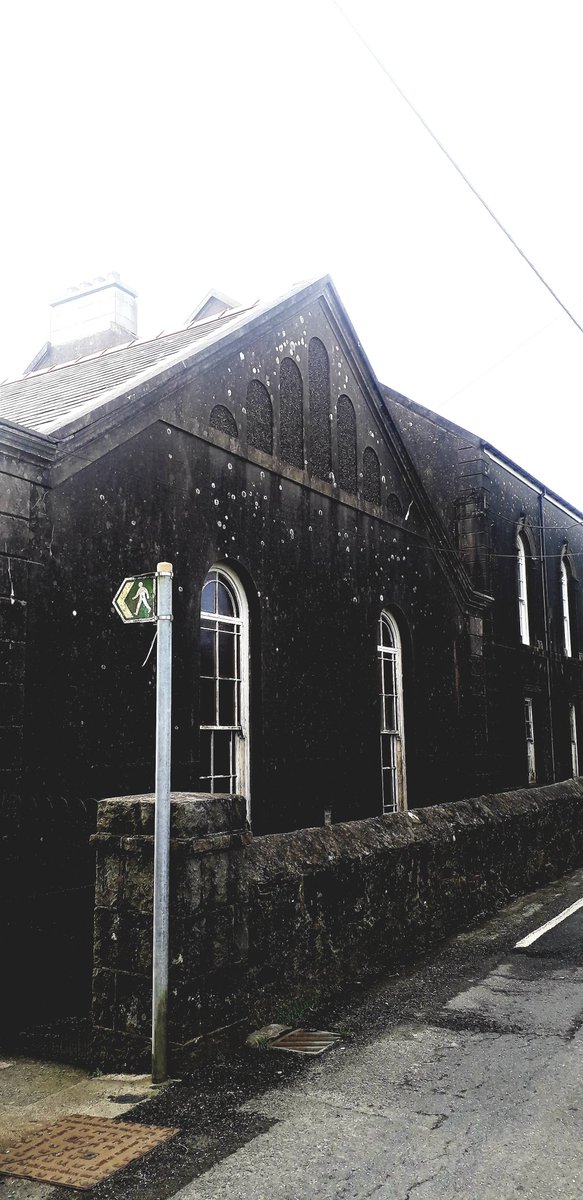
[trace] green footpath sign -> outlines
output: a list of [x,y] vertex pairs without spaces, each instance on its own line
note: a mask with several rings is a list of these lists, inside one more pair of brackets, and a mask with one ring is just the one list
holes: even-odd
[[124,623],[144,623],[153,622],[157,620],[155,599],[156,593],[156,575],[150,574],[125,578],[112,601],[114,608]]

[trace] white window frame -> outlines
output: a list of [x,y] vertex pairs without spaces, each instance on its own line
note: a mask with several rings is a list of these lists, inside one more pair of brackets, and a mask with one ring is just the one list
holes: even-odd
[[571,753],[571,757],[572,777],[576,779],[579,775],[579,762],[578,743],[577,726],[576,709],[574,703],[569,703],[569,710],[570,739]]
[[517,583],[518,605],[520,639],[523,645],[530,645],[530,637],[528,603],[527,566],[526,540],[523,532],[519,531],[517,535]]
[[563,616],[563,646],[564,652],[567,657],[572,657],[571,617],[569,603],[569,586],[570,572],[564,554],[562,555],[560,564],[561,582],[562,614]]
[[[400,633],[394,617],[383,609],[378,622],[377,650],[380,672],[380,748],[383,815],[396,811],[407,811],[407,806],[402,667],[402,647]],[[387,697],[394,697],[394,729],[387,726]],[[385,627],[389,632],[392,645],[388,645],[384,637]],[[387,691],[387,683],[392,685],[393,691]]]
[[[199,620],[216,621],[228,626],[236,626],[239,630],[237,714],[238,722],[235,726],[207,725],[200,724],[200,731],[223,731],[231,733],[231,753],[234,758],[235,793],[246,797],[247,818],[250,823],[251,811],[250,784],[250,742],[249,719],[250,671],[249,636],[249,607],[245,591],[237,574],[226,563],[215,563],[209,568],[202,587],[215,573],[217,580],[224,579],[232,592],[238,607],[238,617],[220,616],[204,611],[200,607]],[[203,778],[209,779],[211,795],[213,791],[213,776]]]
[[536,784],[537,780],[536,773],[536,766],[535,743],[533,713],[533,702],[531,697],[524,697],[524,711],[527,767],[528,785]]

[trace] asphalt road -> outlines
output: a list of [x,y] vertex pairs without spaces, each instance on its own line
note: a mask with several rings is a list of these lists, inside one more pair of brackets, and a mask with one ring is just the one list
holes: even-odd
[[[227,1195],[246,1200],[324,1200],[375,1197],[379,1200],[443,1200],[458,1196],[470,1200],[509,1197],[580,1200],[583,1195],[583,1032],[580,1028],[583,1008],[583,915],[579,912],[544,936],[525,953],[517,953],[504,937],[506,952],[491,962],[491,947],[515,914],[528,929],[544,923],[566,899],[555,890],[513,907],[519,912],[505,914],[447,946],[447,958],[462,962],[468,949],[473,963],[460,986],[425,1006],[428,974],[438,974],[438,962],[423,964],[419,973],[420,1008],[393,1021],[390,1002],[387,1022],[378,1021],[378,1006],[388,999],[383,987],[377,992],[373,1036],[329,1053],[307,1068],[293,1083],[247,1101],[243,1111],[273,1122],[271,1128],[178,1193],[180,1200],[216,1200]],[[413,972],[405,989],[411,998],[417,979]],[[583,895],[581,875],[570,882]]]
[[[558,924],[542,934],[529,946],[519,952],[533,958],[553,958],[567,965],[580,966],[583,962],[583,906],[576,911],[569,915]],[[540,926],[536,925],[533,933]]]
[[[583,952],[581,912],[524,951],[515,951],[514,943],[583,895],[582,871],[518,901],[495,917],[445,943],[421,961],[399,969],[373,987],[358,989],[325,1015],[324,1027],[341,1030],[344,1042],[318,1059],[306,1060],[273,1051],[246,1051],[232,1060],[214,1064],[130,1114],[132,1120],[181,1126],[179,1138],[89,1194],[97,1200],[226,1200],[432,1200],[507,1200],[583,1200]],[[73,1193],[12,1180],[0,1184],[0,1200],[72,1200]]]

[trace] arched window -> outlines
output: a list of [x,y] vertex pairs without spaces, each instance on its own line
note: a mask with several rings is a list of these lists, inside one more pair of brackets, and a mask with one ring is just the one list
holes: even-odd
[[381,489],[380,466],[379,460],[377,454],[371,446],[365,448],[363,456],[363,498],[370,503],[380,506],[381,500]]
[[282,460],[300,469],[304,468],[303,427],[303,386],[300,371],[291,358],[284,357],[280,367],[280,448]]
[[225,405],[215,405],[210,414],[209,423],[210,427],[228,435],[236,440],[238,436],[238,431],[236,422],[230,410]]
[[394,618],[384,610],[379,619],[377,648],[380,669],[381,745],[382,814],[407,809],[406,790],[402,674],[402,655],[400,634]]
[[249,699],[249,626],[247,601],[239,580],[229,568],[222,564],[212,567],[205,579],[201,595],[200,630],[200,783],[203,790],[213,793],[234,793],[246,795],[249,805],[249,740],[248,721]]
[[328,354],[322,342],[314,336],[309,342],[308,363],[310,419],[310,468],[319,479],[329,480],[331,469],[330,391],[330,375]]
[[519,531],[517,535],[517,590],[520,640],[525,645],[530,644],[527,580],[527,549],[526,540],[523,532]]
[[348,396],[342,395],[338,398],[337,409],[338,474],[338,485],[350,494],[356,494],[357,486],[356,418],[354,408]]
[[273,451],[273,416],[271,399],[265,386],[258,380],[250,380],[247,390],[247,439],[249,445],[270,455]]
[[573,651],[573,629],[574,623],[572,620],[572,595],[573,589],[571,567],[564,553],[560,565],[562,609],[563,623],[563,646],[564,652],[567,657],[572,657]]

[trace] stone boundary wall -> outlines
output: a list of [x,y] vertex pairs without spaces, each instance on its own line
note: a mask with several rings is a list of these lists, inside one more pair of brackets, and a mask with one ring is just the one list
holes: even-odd
[[[220,1042],[240,1040],[254,1024],[277,1019],[293,1001],[315,1003],[354,979],[370,977],[409,954],[422,951],[456,929],[583,862],[583,778],[542,788],[516,791],[366,820],[252,839],[245,826],[242,798],[172,794],[171,970],[169,1004],[170,1065],[176,1073]],[[94,1040],[96,1066],[147,1069],[149,1064],[153,819],[153,798],[142,796],[103,801],[99,806],[95,927]]]

